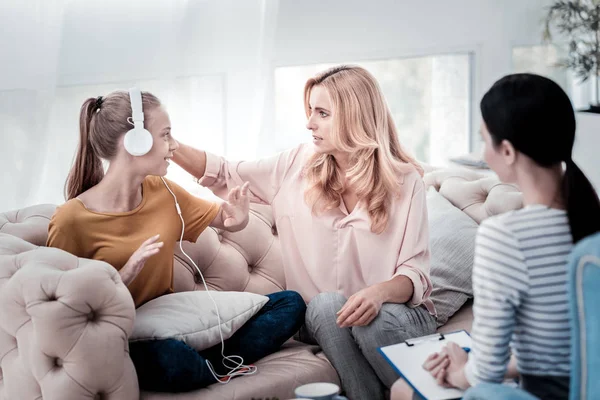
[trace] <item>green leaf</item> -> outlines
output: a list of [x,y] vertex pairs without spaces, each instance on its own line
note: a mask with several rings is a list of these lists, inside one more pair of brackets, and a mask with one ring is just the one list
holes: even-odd
[[571,70],[583,82],[600,71],[600,0],[555,0],[547,10],[542,38],[546,42],[552,41],[553,31],[566,38],[568,42],[568,49],[566,58],[559,61],[556,65],[561,68]]

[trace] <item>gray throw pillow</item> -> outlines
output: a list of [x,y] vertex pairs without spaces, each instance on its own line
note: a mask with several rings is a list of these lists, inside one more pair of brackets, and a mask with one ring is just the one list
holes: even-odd
[[445,324],[448,320],[467,300],[473,296],[471,279],[474,256],[475,237],[479,225],[466,214],[453,205],[433,188],[430,188],[427,193],[427,201],[430,237],[431,265],[431,278],[433,286],[433,291],[431,297],[436,309],[438,317],[438,327]]

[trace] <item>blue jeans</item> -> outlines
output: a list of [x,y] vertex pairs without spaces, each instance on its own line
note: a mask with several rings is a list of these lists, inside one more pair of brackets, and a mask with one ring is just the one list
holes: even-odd
[[[199,352],[182,342],[173,339],[129,343],[130,355],[137,373],[140,389],[158,392],[185,392],[205,387],[216,382],[206,363],[208,359],[217,373],[222,374],[227,372],[222,364],[221,345],[220,343],[209,349]],[[291,337],[295,334],[304,322],[306,306],[301,296],[294,291],[282,291],[266,296],[270,299],[258,312],[225,342],[225,355],[240,355],[247,365],[277,351]]]
[[538,398],[519,388],[512,387],[501,384],[487,383],[480,383],[466,391],[463,397],[463,400],[538,400]]

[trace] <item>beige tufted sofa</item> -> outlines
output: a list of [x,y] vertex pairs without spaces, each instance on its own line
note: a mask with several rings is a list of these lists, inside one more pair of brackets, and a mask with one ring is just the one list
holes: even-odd
[[[260,361],[258,375],[236,378],[226,385],[216,384],[201,390],[181,394],[139,393],[135,371],[128,355],[128,337],[132,329],[135,312],[131,297],[114,269],[106,263],[78,258],[60,250],[44,247],[49,219],[56,207],[52,205],[38,205],[0,215],[0,400],[102,399],[111,400],[152,399],[247,399],[277,396],[282,400],[293,396],[293,389],[300,384],[318,381],[339,382],[337,374],[318,347],[289,341],[282,350]],[[248,291],[265,294],[284,289],[285,283],[281,262],[281,251],[272,215],[268,207],[254,206],[249,225],[243,232],[231,233],[207,229],[195,243],[184,242],[185,251],[198,263],[211,289]],[[520,207],[522,197],[516,188],[467,170],[442,170],[428,171],[424,181],[437,189],[455,205],[479,222],[488,215]],[[175,256],[174,286],[176,291],[202,290],[201,280],[178,252]],[[442,329],[447,330],[470,328],[470,307],[467,303]]]

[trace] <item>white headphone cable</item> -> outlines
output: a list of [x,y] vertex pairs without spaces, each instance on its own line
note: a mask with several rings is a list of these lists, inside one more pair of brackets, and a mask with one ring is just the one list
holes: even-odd
[[[199,268],[189,255],[183,250],[182,243],[185,230],[185,223],[181,213],[181,209],[175,195],[162,176],[161,179],[168,190],[175,200],[176,209],[182,224],[182,228],[179,243],[180,250],[194,266],[201,278],[207,293],[214,305],[218,321],[219,331],[221,342],[221,354],[223,358],[222,363],[224,367],[230,370],[230,372],[224,375],[217,374],[209,360],[206,360],[207,365],[213,376],[217,382],[225,384],[229,382],[234,377],[240,375],[251,375],[256,373],[258,368],[254,365],[244,365],[244,361],[242,357],[236,355],[230,356],[226,356],[224,353],[224,342],[221,325],[221,320],[217,304],[216,303],[209,290],[204,277]],[[236,359],[240,361],[235,361]]]

